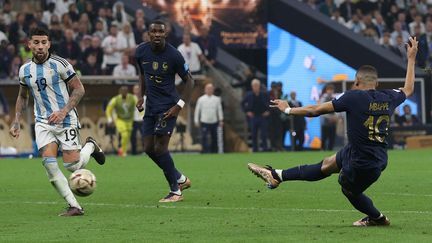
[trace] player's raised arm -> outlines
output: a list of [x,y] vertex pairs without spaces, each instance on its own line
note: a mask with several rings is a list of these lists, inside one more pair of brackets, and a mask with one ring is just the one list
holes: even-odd
[[415,68],[416,54],[417,54],[418,46],[418,42],[416,38],[417,37],[411,37],[409,38],[409,42],[407,45],[407,55],[408,59],[407,66],[406,77],[404,87],[400,89],[404,92],[407,97],[411,95],[414,91]]
[[290,115],[294,115],[310,117],[315,117],[324,114],[335,112],[334,107],[331,101],[323,103],[316,105],[312,105],[301,107],[297,107],[291,108],[286,100],[283,100],[278,99],[274,100],[269,101],[271,102],[270,107],[278,108],[281,111],[285,113]]
[[19,122],[21,117],[22,111],[24,111],[27,106],[28,102],[28,89],[26,86],[20,85],[18,96],[16,101],[15,110],[15,117],[11,125],[10,129],[10,133],[14,138],[18,138],[19,137],[20,129],[20,122]]
[[64,108],[59,111],[53,112],[49,117],[48,122],[51,123],[60,123],[70,111],[76,107],[85,93],[85,90],[79,78],[75,75],[68,81],[68,87],[70,91],[69,99],[67,103]]

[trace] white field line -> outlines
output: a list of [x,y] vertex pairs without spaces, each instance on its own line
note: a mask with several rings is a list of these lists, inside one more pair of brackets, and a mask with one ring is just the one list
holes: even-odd
[[[348,213],[357,212],[357,210],[341,209],[330,209],[308,208],[268,208],[246,207],[222,207],[214,206],[216,207],[206,206],[188,206],[158,205],[131,204],[102,203],[90,203],[92,202],[83,204],[83,205],[90,206],[114,207],[121,208],[143,208],[154,209],[158,208],[171,209],[181,209],[204,210],[222,210],[245,211],[277,211],[306,212],[324,212],[328,213],[341,212],[346,212]],[[0,201],[0,204],[16,204],[51,205],[64,205],[64,202],[30,201]],[[431,214],[432,216],[432,211],[426,211],[404,210],[391,210],[389,211],[383,211],[384,213],[407,214]]]

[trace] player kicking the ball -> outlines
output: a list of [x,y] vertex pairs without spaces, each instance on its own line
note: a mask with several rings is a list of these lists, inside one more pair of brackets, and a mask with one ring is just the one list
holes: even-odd
[[375,68],[367,65],[360,67],[357,71],[354,85],[352,90],[347,91],[332,101],[317,105],[295,108],[291,108],[285,100],[273,100],[271,107],[276,107],[287,114],[314,117],[324,114],[335,112],[346,112],[348,126],[347,131],[349,143],[338,152],[317,164],[300,166],[284,170],[274,169],[269,166],[263,167],[251,163],[247,165],[251,171],[266,182],[269,188],[274,189],[282,182],[293,180],[316,181],[324,179],[334,173],[339,173],[339,183],[342,188],[342,192],[355,208],[367,216],[353,223],[354,226],[386,226],[390,225],[389,219],[381,213],[373,204],[372,200],[363,193],[366,189],[378,179],[381,173],[387,167],[387,148],[386,137],[388,133],[390,119],[396,107],[400,105],[414,91],[415,63],[418,42],[415,37],[410,39],[407,48],[408,60],[405,84],[402,89],[376,90],[378,74]]
[[43,159],[43,163],[50,181],[57,191],[69,204],[69,208],[59,216],[78,216],[85,213],[70,189],[66,178],[59,168],[57,162],[58,149],[62,148],[64,167],[71,172],[85,167],[89,161],[91,155],[100,165],[105,163],[104,153],[93,138],[87,137],[84,147],[81,147],[78,129],[80,128],[77,113],[75,108],[83,96],[85,91],[71,64],[63,58],[49,54],[50,42],[49,34],[47,30],[36,28],[30,34],[28,45],[32,52],[33,58],[21,66],[19,72],[20,87],[15,108],[16,115],[11,125],[10,134],[17,139],[20,133],[20,120],[22,112],[26,107],[28,102],[28,92],[30,91],[34,99],[35,133],[37,146]]
[[[189,179],[177,170],[168,149],[169,141],[175,125],[178,114],[188,100],[192,91],[193,79],[183,57],[177,49],[165,41],[167,33],[165,23],[160,21],[156,21],[150,24],[149,30],[150,42],[140,44],[136,49],[135,58],[140,71],[140,83],[141,91],[140,98],[143,93],[147,96],[145,114],[143,119],[144,133],[143,131],[144,143],[144,149],[147,155],[162,169],[170,188],[170,193],[165,197],[158,202],[177,202],[183,200],[182,191],[190,187],[191,183]],[[183,81],[181,96],[177,93],[175,83],[175,76],[176,72]],[[142,111],[143,98],[137,101],[137,108]]]

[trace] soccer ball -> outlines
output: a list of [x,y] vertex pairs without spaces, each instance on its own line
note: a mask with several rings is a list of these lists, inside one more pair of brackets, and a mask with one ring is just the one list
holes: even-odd
[[96,187],[96,178],[94,174],[89,170],[85,169],[80,169],[75,171],[70,175],[69,180],[69,186],[72,191],[75,195],[85,197],[91,195],[94,191]]

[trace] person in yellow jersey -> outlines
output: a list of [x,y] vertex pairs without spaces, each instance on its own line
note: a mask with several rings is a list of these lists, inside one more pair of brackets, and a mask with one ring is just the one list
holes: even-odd
[[108,120],[108,125],[112,126],[114,120],[115,126],[121,137],[121,147],[117,153],[121,156],[126,156],[132,130],[133,124],[135,107],[137,102],[137,97],[129,93],[127,86],[122,86],[119,90],[119,95],[113,97],[108,104],[106,111],[106,116]]

